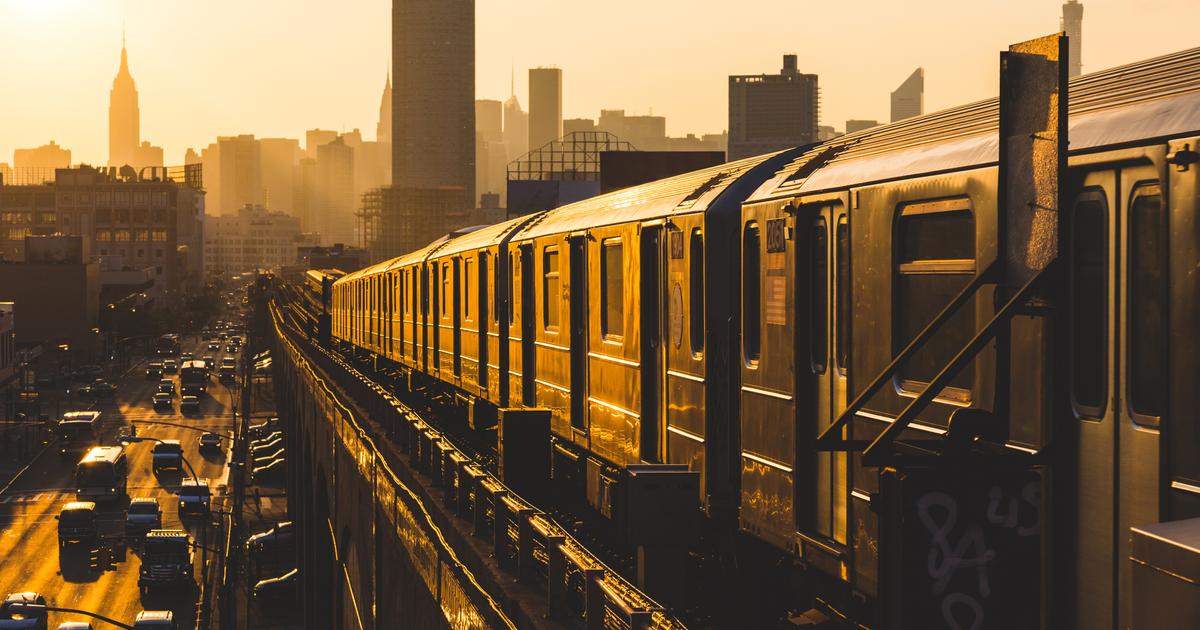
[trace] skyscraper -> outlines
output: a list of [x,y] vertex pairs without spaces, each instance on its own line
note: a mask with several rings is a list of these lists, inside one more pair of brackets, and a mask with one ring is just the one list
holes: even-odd
[[123,35],[119,70],[113,82],[110,94],[109,119],[109,166],[135,165],[140,139],[140,115],[137,89],[128,67],[127,54]]
[[561,137],[563,128],[562,101],[562,70],[557,68],[535,68],[529,70],[529,136],[528,144],[529,150],[535,150]]
[[395,77],[393,96],[392,182],[394,186],[422,188],[463,187],[467,200],[474,199],[475,165],[474,72],[475,50],[475,0],[393,0],[392,48]]
[[393,96],[390,72],[389,70],[382,95],[379,113],[379,119],[377,125],[376,142],[385,143],[390,143],[392,140],[392,102]]
[[904,119],[922,115],[924,111],[923,93],[924,87],[924,75],[923,68],[919,67],[891,94],[891,122],[896,122]]
[[777,75],[735,75],[729,77],[729,124],[728,159],[734,160],[816,142],[819,113],[819,97],[818,76],[814,74],[802,74],[798,72],[796,55],[784,55],[782,72]]
[[505,102],[503,111],[504,139],[507,150],[507,160],[512,161],[528,152],[528,115],[522,108],[514,92]]
[[1062,7],[1062,17],[1060,23],[1060,29],[1066,32],[1069,39],[1069,52],[1068,69],[1069,77],[1080,76],[1082,67],[1081,56],[1083,5],[1076,0],[1068,0]]

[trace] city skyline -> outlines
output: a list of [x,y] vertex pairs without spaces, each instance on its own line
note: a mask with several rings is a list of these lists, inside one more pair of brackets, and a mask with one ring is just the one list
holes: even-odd
[[[261,137],[301,137],[307,128],[372,129],[378,116],[380,75],[388,73],[391,3],[383,0],[344,7],[332,16],[315,2],[211,3],[201,11],[180,6],[116,2],[102,5],[74,0],[0,0],[0,54],[17,60],[0,88],[0,162],[10,162],[14,149],[42,146],[51,140],[72,151],[74,161],[103,165],[107,160],[107,99],[125,25],[139,89],[142,134],[164,148],[165,163],[182,163],[185,149],[205,146],[218,136],[249,132]],[[600,15],[542,0],[476,6],[476,98],[508,99],[511,70],[516,69],[515,93],[528,109],[527,68],[556,65],[564,72],[563,117],[576,118],[608,107],[667,116],[668,135],[720,133],[727,122],[726,75],[771,72],[781,54],[797,53],[800,71],[822,76],[822,124],[841,128],[846,119],[888,119],[888,93],[918,65],[927,69],[926,112],[995,95],[998,52],[1010,42],[1046,33],[1058,27],[1062,1],[956,4],[930,0],[895,7],[880,3],[867,9],[838,6],[804,9],[804,20],[826,27],[854,17],[858,34],[874,46],[854,46],[841,29],[817,28],[803,38],[793,36],[800,11],[779,0],[759,0],[744,20],[719,19],[713,12],[683,10],[679,1],[637,5],[621,0]],[[1083,68],[1090,72],[1193,45],[1187,13],[1200,17],[1200,6],[1181,0],[1159,0],[1131,5],[1113,0],[1087,1]],[[524,38],[538,18],[567,22],[585,17],[602,33],[617,25],[641,45],[617,47],[604,37],[582,42],[571,28]],[[690,47],[653,34],[667,22],[698,37],[744,42],[736,46]],[[946,31],[970,23],[988,23],[989,30],[965,36],[956,56],[935,52]],[[932,14],[899,32],[889,27],[914,11]],[[314,47],[296,43],[319,26],[321,35]],[[617,17],[625,5],[638,8],[639,22]],[[162,27],[186,19],[190,27],[182,32]],[[205,38],[220,38],[221,47],[206,47]],[[837,45],[838,56],[821,54]],[[658,61],[645,63],[647,51]]]

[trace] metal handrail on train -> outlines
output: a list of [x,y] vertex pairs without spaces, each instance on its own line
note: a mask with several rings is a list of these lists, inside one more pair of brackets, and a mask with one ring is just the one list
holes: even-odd
[[[593,555],[550,517],[516,494],[456,447],[446,435],[420,418],[419,414],[335,353],[311,344],[314,358],[338,368],[349,377],[346,384],[356,385],[362,395],[384,401],[398,420],[400,449],[409,455],[413,468],[428,476],[434,486],[443,488],[443,501],[458,516],[471,522],[473,535],[491,541],[492,552],[503,569],[516,572],[520,582],[536,585],[545,576],[550,617],[562,619],[578,615],[588,628],[604,628],[606,619],[632,629],[647,628],[683,628],[682,623]],[[571,604],[571,576],[582,576],[582,610],[575,611]]]

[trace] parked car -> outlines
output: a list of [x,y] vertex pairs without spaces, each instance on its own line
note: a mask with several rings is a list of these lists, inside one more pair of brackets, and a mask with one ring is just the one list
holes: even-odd
[[219,450],[221,446],[221,436],[216,433],[210,432],[206,432],[199,437],[198,444],[199,450]]
[[164,440],[154,445],[152,453],[152,470],[156,474],[163,470],[174,470],[183,471],[183,450],[181,444],[178,440]]
[[161,379],[158,384],[157,389],[158,392],[174,395],[176,391],[175,382],[171,379]]
[[247,550],[252,555],[266,553],[275,553],[289,550],[295,543],[295,530],[293,522],[289,521],[279,522],[275,527],[251,536],[247,541]]
[[295,598],[299,579],[298,574],[298,569],[294,569],[277,577],[261,580],[254,585],[254,598],[260,600],[275,603],[281,603]]
[[199,397],[192,395],[186,395],[181,398],[180,407],[180,411],[185,414],[190,413],[198,413],[200,410],[200,402]]
[[45,610],[35,611],[23,611],[19,609],[22,604],[31,604],[41,606],[46,606],[47,602],[44,596],[35,592],[20,592],[8,594],[2,603],[0,601],[0,630],[47,630],[47,614]]
[[150,530],[161,529],[162,525],[162,511],[157,499],[153,497],[138,497],[132,498],[126,512],[125,529],[127,533],[142,534]]
[[152,402],[154,410],[165,410],[170,411],[173,407],[173,398],[171,394],[162,392],[156,392],[152,398]]
[[252,480],[256,483],[279,483],[283,481],[286,464],[286,460],[281,458],[271,461],[263,466],[253,469],[252,474]]
[[116,386],[102,379],[97,379],[90,384],[85,386],[79,390],[80,396],[95,398],[108,398],[114,396],[117,390]]
[[153,611],[143,610],[138,613],[132,626],[136,630],[178,630],[174,620],[173,611],[168,610],[158,611]]
[[193,517],[206,517],[210,510],[211,492],[209,486],[209,480],[205,478],[189,478],[183,480],[179,492],[179,498],[178,513],[180,518]]
[[89,383],[103,377],[104,373],[103,368],[98,365],[84,365],[74,370],[72,374],[73,379],[79,382]]

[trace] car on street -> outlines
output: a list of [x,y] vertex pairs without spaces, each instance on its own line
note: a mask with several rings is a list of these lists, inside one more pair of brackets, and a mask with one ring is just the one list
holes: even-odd
[[238,351],[238,346],[234,344],[231,343],[226,346],[226,352],[231,354],[239,352]]
[[151,362],[146,366],[145,372],[146,380],[161,379],[163,372],[163,367],[161,362]]
[[187,361],[194,359],[194,353],[190,352],[182,352],[179,359],[181,364]]
[[207,370],[210,374],[216,369],[217,365],[216,358],[212,355],[205,355],[202,360],[204,361],[205,366]]
[[74,370],[72,374],[73,379],[79,382],[89,383],[104,376],[103,368],[98,365],[84,365]]
[[174,620],[174,616],[173,611],[167,610],[158,610],[154,611],[144,610],[138,613],[132,626],[136,630],[177,630],[177,626]]
[[207,344],[207,350],[212,351],[220,351],[221,346],[219,342],[214,341]]
[[182,473],[184,468],[183,459],[183,450],[181,444],[178,440],[163,440],[154,445],[152,453],[152,470],[156,474],[163,470],[175,470]]
[[175,382],[171,379],[161,379],[158,384],[157,389],[158,392],[174,395],[176,391]]
[[85,397],[100,398],[108,398],[114,396],[117,390],[116,386],[102,379],[97,379],[90,384],[83,387],[79,390],[80,395]]
[[0,604],[0,630],[47,630],[47,614],[45,610],[28,612],[19,610],[21,605],[28,604],[46,606],[47,602],[44,596],[35,592],[9,593]]
[[70,621],[61,623],[57,626],[57,630],[94,630],[94,626],[90,623],[81,621]]
[[210,432],[206,432],[199,437],[198,444],[200,450],[219,450],[221,445],[221,436],[216,433]]
[[167,374],[175,374],[178,370],[179,364],[176,360],[172,359],[168,359],[163,361],[163,372]]
[[152,398],[152,405],[155,410],[163,410],[170,411],[173,407],[173,397],[171,394],[162,392],[156,392]]
[[297,567],[280,576],[261,580],[254,585],[254,596],[256,600],[280,604],[295,598],[299,579]]
[[96,521],[96,503],[89,501],[76,501],[65,504],[57,517],[58,523],[58,538],[60,550],[70,543],[94,543],[98,540],[99,534]]
[[127,533],[142,534],[151,530],[162,529],[162,511],[157,499],[153,497],[138,497],[131,499],[127,509],[124,527]]
[[251,536],[246,543],[248,552],[253,556],[259,554],[271,554],[290,550],[295,541],[295,530],[293,522],[289,521],[279,522],[275,527]]
[[185,414],[192,413],[198,413],[200,410],[200,402],[199,397],[192,395],[186,395],[181,398],[180,407],[180,411]]
[[211,493],[208,478],[188,478],[183,480],[179,490],[179,496],[178,513],[180,518],[195,517],[206,517],[210,510]]

